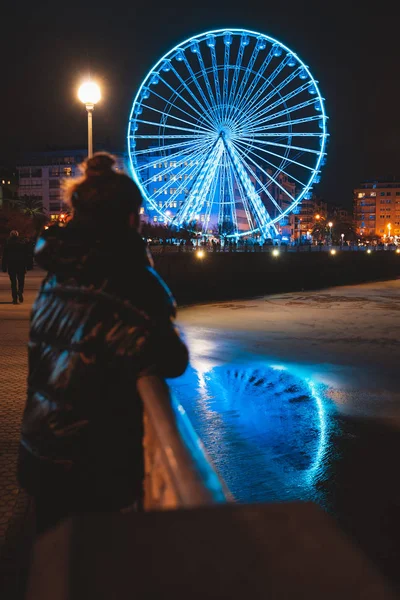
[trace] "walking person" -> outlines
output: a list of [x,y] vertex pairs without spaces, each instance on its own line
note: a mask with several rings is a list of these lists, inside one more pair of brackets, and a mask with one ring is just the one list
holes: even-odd
[[26,271],[33,268],[33,262],[31,252],[28,244],[20,238],[18,230],[12,230],[3,250],[2,267],[2,272],[8,272],[11,285],[12,300],[13,304],[18,304],[18,299],[21,304],[25,298],[23,296]]
[[27,401],[23,417],[18,469],[19,483],[35,498],[37,533],[45,531],[67,516],[84,512],[111,511],[140,507],[143,493],[143,406],[137,391],[137,380],[143,375],[154,374],[162,377],[177,377],[183,373],[188,363],[188,352],[174,325],[176,306],[170,291],[154,270],[144,242],[138,232],[141,197],[136,184],[127,176],[115,171],[113,156],[98,152],[84,163],[84,177],[68,182],[65,201],[70,203],[74,217],[65,225],[55,225],[43,232],[36,245],[36,262],[48,271],[32,310],[29,347],[29,367]]

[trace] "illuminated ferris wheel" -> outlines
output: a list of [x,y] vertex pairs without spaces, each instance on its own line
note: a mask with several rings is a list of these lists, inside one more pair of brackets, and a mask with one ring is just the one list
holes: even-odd
[[312,185],[319,182],[321,166],[325,163],[327,136],[327,118],[319,88],[308,68],[295,53],[275,39],[252,31],[233,29],[211,31],[192,37],[172,49],[157,62],[142,82],[132,106],[128,129],[128,147],[132,171],[144,196],[151,219],[184,228],[195,223],[205,235],[217,231],[233,237],[259,234],[263,237],[274,237],[291,212],[298,212],[302,199],[310,197]]

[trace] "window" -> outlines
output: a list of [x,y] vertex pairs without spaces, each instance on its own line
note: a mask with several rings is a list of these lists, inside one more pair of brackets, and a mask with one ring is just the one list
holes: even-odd
[[141,207],[139,213],[140,214],[142,214],[140,215],[144,214],[144,207]]
[[386,195],[387,196],[391,196],[391,192],[387,192]]
[[359,192],[357,196],[359,198],[363,198],[365,197],[365,193],[361,192],[363,193]]
[[168,190],[166,189],[164,189],[164,195],[167,195],[168,194]]
[[63,167],[63,172],[64,176],[69,177],[72,175],[72,168],[70,167],[65,167],[64,169]]
[[385,192],[380,192],[380,196],[385,196]]
[[49,170],[49,176],[52,177],[59,177],[60,175],[60,168],[58,167],[51,167]]
[[55,188],[57,188],[57,190],[60,186],[60,181],[57,179],[50,179],[49,182],[49,187],[50,189]]
[[30,169],[28,168],[21,168],[23,169],[19,169],[19,174],[20,178],[29,178],[30,176]]
[[158,177],[158,181],[162,181],[162,175],[159,175]]
[[156,216],[154,216],[153,219],[154,222],[157,222],[158,221],[158,217]]
[[396,191],[395,195],[398,196],[400,196],[400,191]]
[[162,201],[159,201],[158,205],[161,209],[163,205]]
[[371,192],[370,195],[370,197],[376,197],[376,192]]
[[31,171],[31,177],[37,178],[41,178],[42,176],[42,169],[40,168],[33,168]]
[[157,168],[157,164],[153,164],[153,168],[156,169]]
[[49,210],[52,212],[58,212],[60,209],[60,203],[52,203],[50,202],[49,206]]
[[157,181],[157,177],[155,174],[152,178],[153,181]]

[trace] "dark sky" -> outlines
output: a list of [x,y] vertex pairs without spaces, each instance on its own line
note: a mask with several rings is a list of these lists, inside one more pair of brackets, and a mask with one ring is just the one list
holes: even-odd
[[205,30],[222,27],[241,27],[257,30],[275,37],[293,49],[309,66],[325,98],[331,136],[327,163],[317,190],[329,201],[350,205],[352,189],[360,179],[399,173],[400,127],[400,22],[397,16],[397,2],[385,0],[373,2],[296,0],[207,0],[201,1],[144,0],[139,4],[134,2],[39,2],[16,2],[15,7],[3,9],[0,42],[1,68],[0,159],[12,161],[18,151],[65,145],[85,146],[86,138],[86,112],[76,97],[76,86],[89,70],[101,82],[103,99],[95,109],[95,139],[108,140],[111,148],[123,148],[130,107],[137,87],[155,61],[178,42]]

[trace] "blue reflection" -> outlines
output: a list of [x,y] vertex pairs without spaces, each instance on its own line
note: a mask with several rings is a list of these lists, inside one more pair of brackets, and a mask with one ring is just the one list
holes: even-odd
[[244,365],[232,363],[221,365],[194,359],[193,364],[182,378],[170,382],[171,387],[186,410],[195,428],[216,466],[236,499],[244,502],[318,499],[318,483],[324,476],[328,439],[328,424],[325,413],[323,396],[324,386],[315,382],[296,368],[285,365],[268,364],[264,361],[253,361]]

